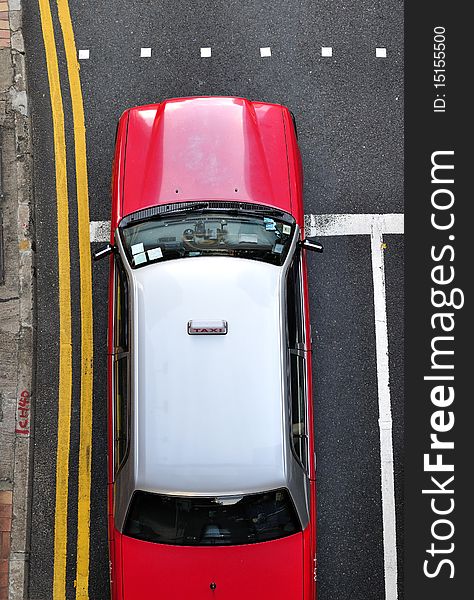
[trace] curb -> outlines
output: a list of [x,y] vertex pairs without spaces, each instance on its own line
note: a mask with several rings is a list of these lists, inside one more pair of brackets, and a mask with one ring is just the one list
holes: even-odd
[[[2,22],[1,66],[5,65],[11,76],[9,84],[5,72],[0,79],[0,145],[3,149],[4,177],[7,181],[3,191],[4,195],[0,207],[7,217],[4,224],[10,239],[5,235],[5,286],[16,291],[18,297],[7,298],[4,302],[12,300],[7,309],[16,319],[15,324],[16,356],[11,371],[11,379],[5,387],[7,393],[2,395],[2,417],[8,433],[3,428],[0,449],[7,447],[12,464],[4,468],[10,477],[0,480],[0,489],[12,491],[10,547],[7,600],[23,600],[27,599],[31,497],[32,437],[31,406],[34,402],[34,381],[33,368],[35,335],[34,320],[34,274],[32,174],[30,122],[27,103],[25,56],[22,32],[22,11],[21,0],[0,0],[0,10]],[[5,26],[5,8],[8,8],[9,44]],[[13,330],[13,317],[9,323]],[[17,268],[13,273],[12,266]]]

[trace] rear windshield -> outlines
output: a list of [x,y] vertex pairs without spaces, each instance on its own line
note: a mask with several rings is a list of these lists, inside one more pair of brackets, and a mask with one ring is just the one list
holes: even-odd
[[288,536],[302,530],[287,490],[279,489],[262,493],[236,496],[206,497],[182,497],[156,494],[140,491],[134,493],[124,529],[124,534],[141,540],[165,544],[189,546],[232,545],[248,544],[273,540]]
[[231,256],[263,261],[280,266],[284,262],[290,246],[294,231],[294,220],[283,220],[272,216],[241,214],[213,211],[191,211],[182,213],[169,214],[120,227],[124,248],[132,268],[142,267],[154,262],[179,258],[201,256]]

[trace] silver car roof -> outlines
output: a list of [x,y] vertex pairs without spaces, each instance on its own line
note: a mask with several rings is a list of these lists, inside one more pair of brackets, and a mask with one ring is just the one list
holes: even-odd
[[[288,436],[285,427],[287,404],[284,397],[281,322],[281,268],[259,261],[227,257],[193,257],[152,264],[132,271],[133,305],[133,326],[132,379],[134,383],[132,434],[135,488],[177,494],[208,495],[247,493],[280,487],[287,484],[286,461]],[[189,320],[227,320],[227,335],[189,335],[186,328]]]

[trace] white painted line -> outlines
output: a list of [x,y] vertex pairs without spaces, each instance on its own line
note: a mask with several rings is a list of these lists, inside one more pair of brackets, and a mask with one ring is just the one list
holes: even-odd
[[90,53],[89,49],[80,49],[78,52],[78,56],[79,60],[85,60],[89,59],[90,55]]
[[333,53],[333,51],[332,47],[322,47],[321,50],[321,56],[324,57],[332,57]]
[[269,47],[261,47],[260,50],[260,56],[263,57],[271,57],[271,48]]
[[200,50],[200,55],[202,58],[211,57],[211,48],[209,47],[202,47]]
[[140,57],[147,57],[147,58],[151,57],[152,53],[152,48],[150,48],[142,47],[140,53]]
[[[383,234],[404,234],[404,214],[339,214],[317,215],[311,214],[305,215],[305,237],[330,236],[353,235],[363,234],[371,235],[374,222],[377,223]],[[110,237],[110,225],[109,221],[91,221],[90,228],[91,242],[107,242]]]
[[382,221],[374,218],[371,236],[371,246],[374,298],[376,353],[378,396],[381,474],[384,562],[385,586],[385,600],[397,600],[398,593],[397,588],[396,518],[394,480],[392,418],[389,375],[388,340],[385,285],[384,252]]
[[386,58],[387,54],[387,52],[386,48],[382,47],[378,47],[377,49],[376,47],[376,57],[379,58]]
[[90,221],[90,242],[108,242],[110,238],[110,221]]
[[374,299],[378,401],[381,468],[381,480],[384,562],[385,600],[397,600],[398,595],[397,584],[396,522],[393,453],[392,420],[389,372],[388,345],[383,234],[404,234],[404,214],[339,214],[317,215],[305,215],[305,232],[308,237],[317,236],[370,235]]
[[305,232],[307,237],[320,236],[364,235],[371,235],[374,224],[375,222],[382,232],[386,234],[403,234],[404,230],[404,214],[394,213],[396,214],[347,214],[305,215]]

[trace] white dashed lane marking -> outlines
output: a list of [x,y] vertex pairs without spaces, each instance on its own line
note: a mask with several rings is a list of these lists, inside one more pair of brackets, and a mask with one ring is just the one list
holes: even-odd
[[[397,563],[396,518],[394,482],[392,415],[389,376],[389,357],[385,281],[384,248],[383,236],[387,234],[404,234],[404,214],[337,214],[317,215],[305,215],[305,234],[309,237],[321,237],[355,235],[369,235],[371,242],[371,253],[374,299],[378,403],[381,473],[381,483],[385,588],[385,600],[398,600],[397,584]],[[106,221],[92,221],[90,225],[90,242],[107,242],[110,237],[110,223]]]
[[[375,54],[377,58],[387,58],[387,49],[384,47],[377,47],[375,50]],[[90,58],[90,49],[82,49],[78,51],[78,56],[79,60],[86,60]],[[211,57],[212,53],[211,47],[200,47],[200,56],[203,58],[207,58]],[[272,57],[272,52],[270,47],[262,47],[259,49],[261,58]],[[333,57],[333,47],[321,47],[321,57]],[[140,57],[145,58],[150,58],[152,55],[152,48],[144,48],[146,47],[140,49]]]

